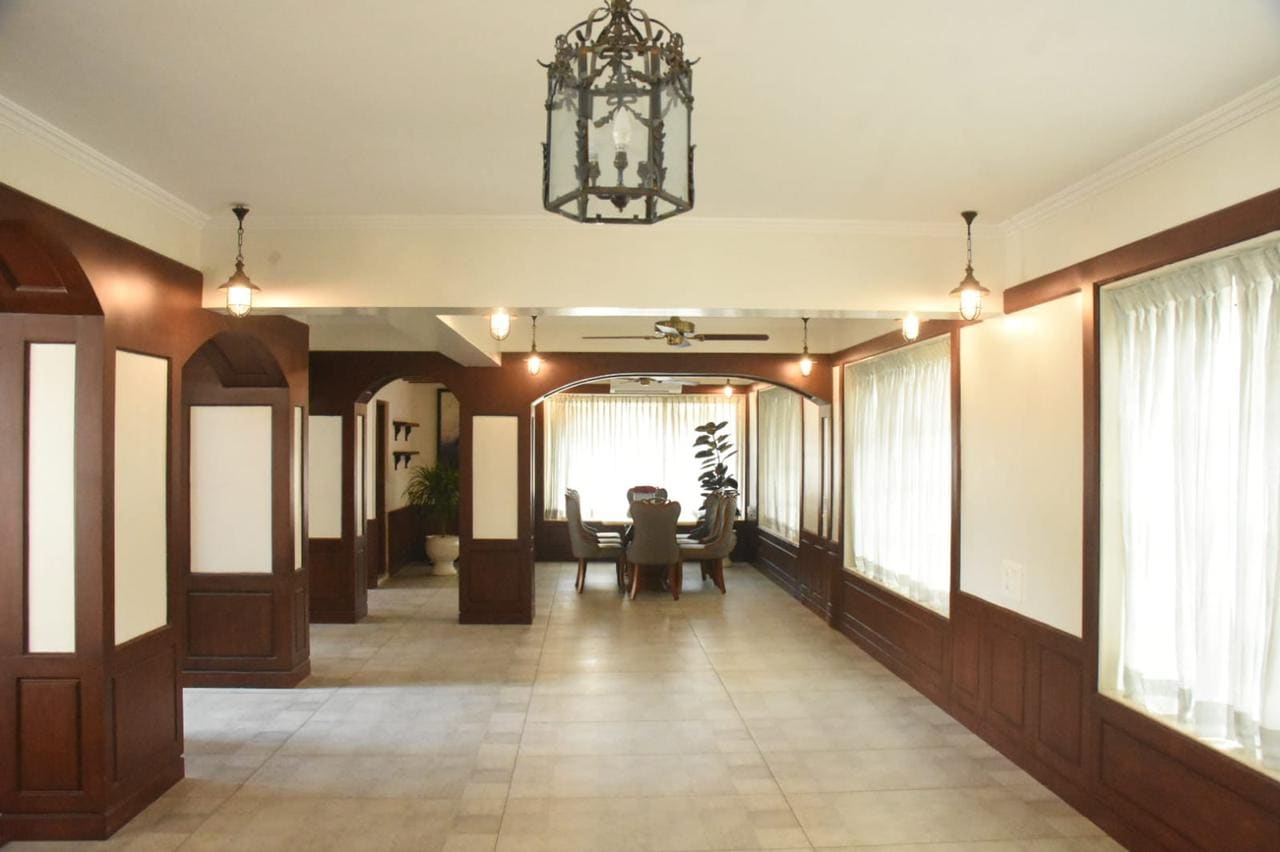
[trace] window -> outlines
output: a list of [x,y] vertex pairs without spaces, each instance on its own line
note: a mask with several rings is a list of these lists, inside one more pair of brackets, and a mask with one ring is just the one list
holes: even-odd
[[944,614],[948,613],[951,576],[952,437],[950,337],[943,337],[848,365],[845,382],[846,474],[846,541],[845,566],[907,597]]
[[760,528],[794,543],[799,541],[801,487],[801,448],[802,398],[794,392],[780,388],[771,388],[758,394],[759,498],[758,524]]
[[[579,491],[584,519],[602,521],[625,521],[627,516],[626,491],[634,485],[656,485],[667,489],[670,499],[681,502],[681,521],[694,521],[703,503],[699,481],[701,461],[695,458],[696,427],[710,421],[727,422],[730,439],[738,448],[743,407],[740,395],[730,399],[718,394],[692,394],[665,397],[577,394],[558,394],[545,401],[544,515],[548,519],[564,519],[564,490],[570,487]],[[736,453],[729,463],[738,467],[734,474],[741,482],[741,453]]]
[[1273,241],[1102,290],[1102,587],[1100,687],[1247,762],[1280,770],[1280,244]]

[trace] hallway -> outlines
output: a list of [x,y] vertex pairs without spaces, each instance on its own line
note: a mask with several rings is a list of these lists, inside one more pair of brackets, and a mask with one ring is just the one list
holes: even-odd
[[1071,808],[873,661],[749,566],[732,566],[725,597],[689,576],[680,602],[653,591],[631,604],[619,599],[608,565],[592,565],[585,595],[573,594],[573,565],[539,565],[538,618],[532,627],[458,626],[455,579],[401,577],[370,593],[370,619],[361,625],[312,627],[314,675],[294,691],[192,690],[186,691],[186,778],[109,841],[83,848],[184,849],[622,850],[800,849],[876,846],[881,850],[1099,850],[1120,848]]

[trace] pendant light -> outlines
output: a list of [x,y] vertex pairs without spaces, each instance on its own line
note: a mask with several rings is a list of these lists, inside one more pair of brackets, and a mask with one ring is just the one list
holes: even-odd
[[238,220],[237,239],[237,254],[234,273],[230,277],[219,289],[225,291],[226,307],[230,315],[240,318],[247,316],[252,311],[254,292],[260,292],[260,288],[253,283],[244,271],[243,241],[244,237],[244,221],[249,212],[249,208],[242,204],[234,205],[232,209]]
[[529,374],[535,376],[539,374],[543,365],[543,360],[537,351],[536,338],[536,331],[537,315],[532,315],[531,351],[526,363]]
[[802,318],[803,326],[803,349],[802,356],[799,362],[799,366],[802,376],[807,377],[811,375],[814,365],[813,359],[810,357],[808,345],[808,327],[809,317]]
[[904,318],[902,322],[902,334],[905,340],[910,341],[914,341],[919,338],[920,330],[920,318],[914,313],[908,313]]
[[967,229],[967,263],[965,277],[949,295],[958,296],[960,314],[966,321],[974,321],[981,315],[983,298],[990,291],[979,283],[973,274],[972,253],[972,224],[977,215],[977,211],[965,211],[961,214],[965,221]]
[[508,312],[503,308],[497,308],[489,315],[489,332],[492,338],[498,341],[504,340],[509,336],[511,328],[511,318]]
[[727,377],[725,383],[722,390],[723,395],[727,398],[731,398],[734,394],[734,390],[730,381]]

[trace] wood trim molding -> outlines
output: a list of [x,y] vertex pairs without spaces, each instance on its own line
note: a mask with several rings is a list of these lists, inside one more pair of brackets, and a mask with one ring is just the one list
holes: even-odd
[[962,320],[927,320],[922,322],[919,337],[913,341],[906,340],[899,331],[893,331],[876,337],[830,355],[830,366],[840,367],[945,335],[971,324]]
[[1095,286],[1103,285],[1227,247],[1280,229],[1280,188],[1187,222],[1005,290],[1003,296],[1004,313],[1009,314]]

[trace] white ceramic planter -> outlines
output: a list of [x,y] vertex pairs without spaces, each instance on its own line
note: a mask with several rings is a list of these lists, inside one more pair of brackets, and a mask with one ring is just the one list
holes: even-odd
[[427,557],[433,565],[432,575],[445,576],[457,574],[454,564],[458,557],[460,549],[459,538],[455,535],[427,535],[426,540],[426,549]]

